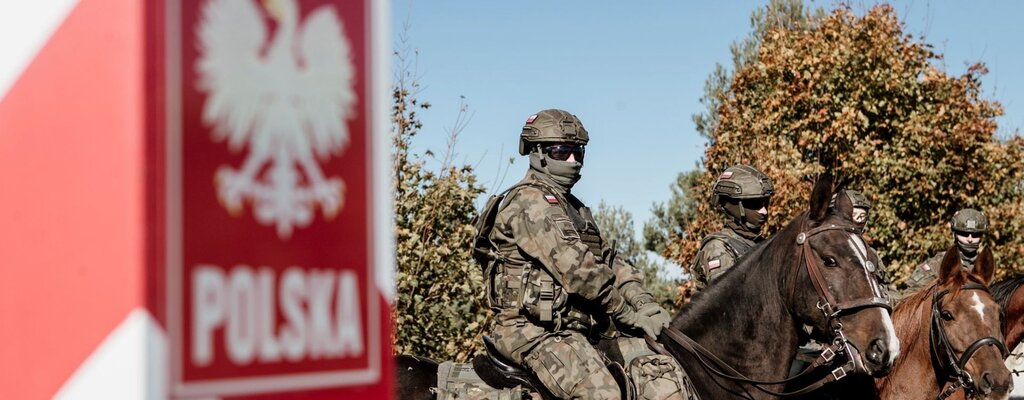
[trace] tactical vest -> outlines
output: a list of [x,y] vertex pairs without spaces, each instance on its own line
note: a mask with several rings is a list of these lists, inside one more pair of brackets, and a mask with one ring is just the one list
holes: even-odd
[[524,314],[542,324],[552,323],[556,326],[583,331],[589,330],[594,322],[589,314],[573,304],[567,305],[568,295],[558,280],[557,274],[547,270],[543,264],[535,260],[520,262],[507,255],[522,254],[515,244],[496,245],[491,239],[496,217],[502,202],[512,191],[528,186],[538,189],[547,195],[554,196],[569,219],[563,223],[556,221],[564,234],[578,235],[599,263],[604,263],[603,242],[597,225],[590,210],[572,195],[566,196],[543,183],[535,181],[525,181],[515,185],[500,194],[491,196],[474,222],[476,235],[473,254],[478,263],[484,268],[484,275],[488,280],[487,298],[491,309],[497,312],[505,310],[521,310]]
[[706,244],[712,240],[717,239],[723,241],[727,250],[732,255],[734,259],[738,260],[743,255],[749,252],[753,247],[753,245],[747,241],[735,237],[720,231],[708,235],[701,241],[700,248],[703,249]]

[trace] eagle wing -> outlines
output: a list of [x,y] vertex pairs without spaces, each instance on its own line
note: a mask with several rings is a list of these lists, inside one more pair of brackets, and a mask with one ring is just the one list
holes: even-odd
[[310,143],[318,156],[323,159],[339,152],[348,144],[349,138],[347,120],[351,114],[356,101],[353,85],[355,71],[352,64],[350,46],[343,32],[343,27],[332,8],[323,6],[312,12],[303,25],[299,34],[300,55],[303,59],[304,67],[296,78],[296,91],[302,94],[302,106],[300,109]]
[[268,31],[257,7],[251,0],[212,0],[203,8],[196,44],[200,54],[194,66],[199,77],[198,88],[208,94],[203,111],[203,122],[213,126],[213,136],[215,140],[228,140],[229,149],[238,150],[245,145],[261,114],[261,101],[271,89],[267,84],[269,80],[269,71],[260,53],[268,38]]

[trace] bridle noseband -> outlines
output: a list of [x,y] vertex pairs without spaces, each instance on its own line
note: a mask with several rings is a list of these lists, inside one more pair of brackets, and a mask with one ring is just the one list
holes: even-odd
[[[941,299],[951,290],[945,289],[934,294],[932,304],[932,317],[930,335],[930,339],[933,355],[939,358],[940,363],[945,363],[952,371],[951,375],[957,379],[937,397],[941,400],[945,399],[962,387],[968,397],[972,397],[979,392],[977,385],[965,367],[967,363],[974,354],[984,346],[996,346],[1004,360],[1008,355],[1008,351],[1004,343],[1000,340],[991,336],[986,336],[976,340],[963,352],[958,360],[941,323],[941,313],[940,309]],[[989,294],[988,288],[984,285],[972,281],[962,285],[961,290],[979,290]]]
[[848,373],[856,370],[867,371],[862,363],[857,350],[846,338],[839,317],[856,312],[864,308],[877,307],[882,308],[891,313],[892,307],[889,301],[869,276],[868,265],[861,266],[866,269],[868,282],[872,289],[872,296],[847,300],[838,300],[831,290],[821,271],[821,266],[810,245],[809,238],[821,233],[834,230],[839,230],[857,235],[856,227],[831,224],[816,227],[801,233],[796,237],[796,242],[800,249],[806,270],[815,289],[820,299],[817,304],[817,308],[821,310],[834,335],[833,345],[825,351],[845,353],[849,359],[847,363],[837,368],[832,373],[837,381]]

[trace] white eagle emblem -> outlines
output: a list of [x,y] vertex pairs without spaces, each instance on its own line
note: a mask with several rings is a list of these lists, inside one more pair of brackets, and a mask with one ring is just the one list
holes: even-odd
[[210,0],[203,6],[196,42],[199,55],[195,65],[199,90],[208,94],[202,112],[203,123],[212,126],[212,139],[217,142],[226,141],[231,151],[249,150],[240,168],[222,165],[214,178],[220,203],[233,215],[240,215],[246,200],[251,201],[254,218],[262,225],[275,226],[279,238],[288,239],[295,228],[309,226],[318,205],[326,219],[332,219],[344,206],[345,185],[339,177],[325,177],[319,163],[339,154],[348,145],[349,136],[346,121],[351,115],[356,99],[353,87],[354,72],[348,40],[344,35],[341,22],[330,6],[320,6],[301,21],[297,0],[263,0],[263,7],[276,24],[272,39],[258,4],[252,0]]

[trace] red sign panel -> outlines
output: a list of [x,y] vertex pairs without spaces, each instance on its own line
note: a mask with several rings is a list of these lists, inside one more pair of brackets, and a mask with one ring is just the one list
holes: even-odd
[[374,7],[369,0],[193,0],[167,3],[167,279],[167,319],[170,338],[172,392],[179,396],[228,396],[309,390],[370,384],[381,379],[383,336],[380,298],[375,281],[375,208],[388,203],[374,197],[371,77],[371,17]]

